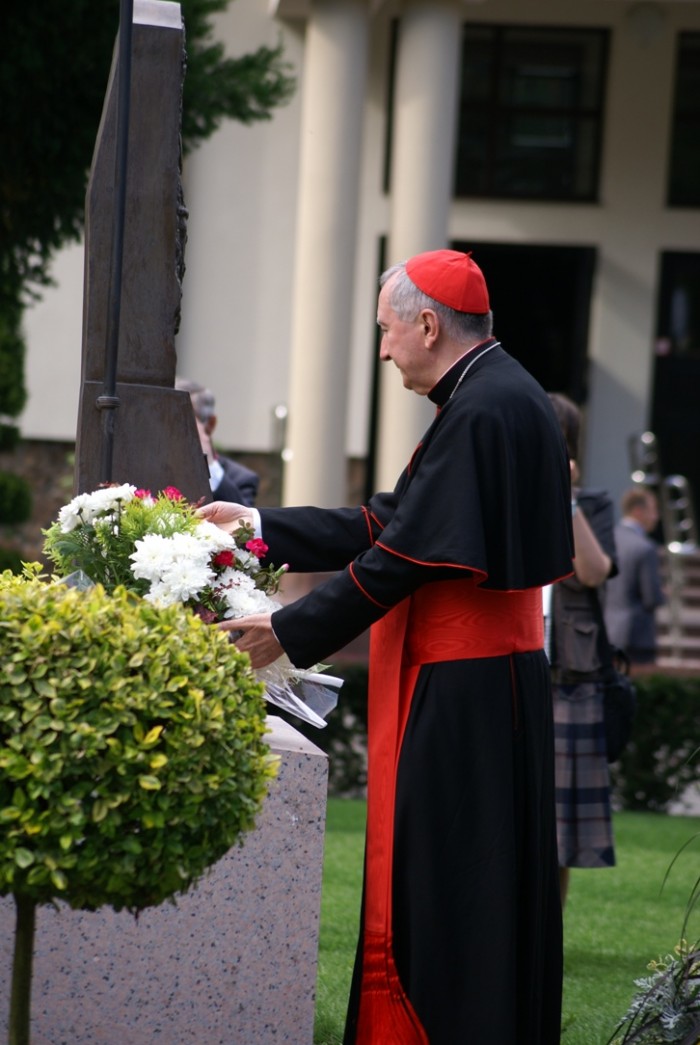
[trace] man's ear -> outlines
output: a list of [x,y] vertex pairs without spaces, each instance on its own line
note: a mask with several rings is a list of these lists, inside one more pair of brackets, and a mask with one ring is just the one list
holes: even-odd
[[205,423],[205,428],[208,435],[211,436],[213,433],[217,423],[217,419],[216,415],[211,415]]
[[420,320],[422,325],[426,347],[431,348],[437,339],[439,332],[439,320],[435,311],[431,309],[427,308],[421,311],[420,316]]

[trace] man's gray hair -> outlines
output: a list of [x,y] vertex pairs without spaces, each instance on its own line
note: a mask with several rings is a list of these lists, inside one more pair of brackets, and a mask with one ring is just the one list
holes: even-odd
[[406,261],[390,266],[380,277],[381,288],[390,280],[395,277],[388,303],[402,321],[412,322],[424,308],[432,309],[438,316],[441,325],[449,337],[459,342],[472,342],[476,339],[483,340],[491,336],[493,327],[493,315],[491,311],[481,314],[459,312],[435,300],[420,290],[412,281],[406,271]]
[[177,377],[175,383],[175,388],[189,393],[192,403],[195,415],[200,422],[204,424],[210,420],[215,414],[215,398],[212,391],[199,383],[181,377]]

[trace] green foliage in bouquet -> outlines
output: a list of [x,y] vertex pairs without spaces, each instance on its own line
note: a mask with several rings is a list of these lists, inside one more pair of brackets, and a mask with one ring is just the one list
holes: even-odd
[[[129,557],[134,550],[136,542],[150,533],[159,533],[163,538],[178,533],[194,533],[199,523],[194,509],[172,486],[154,497],[119,498],[120,491],[128,488],[106,488],[91,495],[78,495],[44,533],[44,552],[54,565],[59,576],[65,577],[78,568],[83,570],[94,583],[101,583],[109,593],[120,584],[139,594],[145,594],[150,586],[148,581],[134,578]],[[101,509],[94,503],[101,494],[106,498]]]
[[62,899],[72,907],[91,910],[103,905],[136,912],[186,890],[253,825],[276,765],[264,741],[265,711],[261,685],[255,681],[246,656],[237,652],[223,633],[204,624],[180,604],[160,610],[120,587],[108,596],[101,584],[83,592],[41,578],[35,563],[20,577],[7,572],[0,576],[0,808],[0,894],[13,894],[18,912],[11,1009],[12,1041],[28,1041],[31,959],[36,905]]

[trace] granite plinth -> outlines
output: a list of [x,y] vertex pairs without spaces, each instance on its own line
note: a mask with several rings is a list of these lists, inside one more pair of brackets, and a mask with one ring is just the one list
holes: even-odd
[[[328,758],[282,719],[269,717],[269,742],[282,761],[254,831],[245,836],[244,846],[231,849],[192,890],[171,904],[145,910],[138,918],[106,908],[91,913],[42,907],[37,912],[31,1023],[31,1045],[215,1045],[312,1045]],[[0,1007],[3,1028],[7,1026],[15,915],[12,897],[0,898]]]

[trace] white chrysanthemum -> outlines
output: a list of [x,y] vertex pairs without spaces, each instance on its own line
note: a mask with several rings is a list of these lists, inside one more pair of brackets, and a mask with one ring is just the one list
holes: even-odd
[[89,493],[79,494],[67,505],[60,509],[58,519],[63,532],[69,532],[80,525],[92,523],[96,517],[115,510],[119,503],[124,503],[133,499],[136,488],[128,483],[117,487],[105,487]]
[[133,564],[132,573],[136,579],[144,579],[152,581],[158,580],[167,569],[173,564],[174,547],[171,540],[158,534],[148,534],[135,542],[135,551],[129,556]]
[[61,508],[58,515],[58,519],[62,532],[66,533],[72,531],[82,524],[91,522],[94,516],[94,510],[92,504],[92,498],[90,494],[85,493],[78,495],[72,499],[70,503]]
[[103,512],[111,512],[115,510],[119,504],[127,503],[133,499],[135,495],[136,488],[129,484],[124,484],[116,487],[104,487],[93,492],[92,498],[95,514],[99,514]]
[[237,565],[240,571],[245,571],[252,575],[258,572],[260,568],[260,563],[258,558],[248,550],[239,548],[236,545],[235,552]]
[[256,587],[251,577],[237,570],[227,570],[219,579],[217,588],[225,600],[228,607],[224,614],[225,619],[233,619],[251,614],[272,612],[281,607],[265,593]]
[[198,524],[194,534],[197,540],[213,554],[223,550],[234,549],[238,552],[235,542],[232,536],[217,526],[211,523],[207,520],[201,520]]
[[184,556],[200,561],[207,561],[209,558],[209,551],[196,537],[193,533],[183,532],[176,532],[167,539],[173,544],[173,557]]
[[251,591],[255,589],[255,582],[251,577],[234,567],[227,567],[220,575],[217,580],[217,588],[237,587],[244,591]]
[[212,572],[205,563],[197,562],[192,559],[177,558],[164,573],[159,582],[167,591],[173,601],[186,602],[198,595],[202,590],[210,584],[213,578]]
[[177,601],[185,602],[194,597],[214,581],[214,573],[210,566],[210,554],[192,534],[177,533],[167,538],[159,534],[148,534],[135,543],[135,551],[130,555],[134,578],[150,580],[149,601],[156,602],[160,605],[169,605]]
[[149,590],[144,596],[144,600],[160,608],[164,608],[175,604],[179,601],[173,594],[172,590],[165,584],[159,581],[153,581]]

